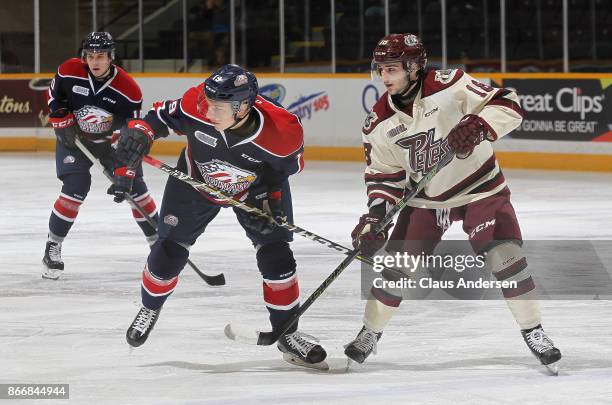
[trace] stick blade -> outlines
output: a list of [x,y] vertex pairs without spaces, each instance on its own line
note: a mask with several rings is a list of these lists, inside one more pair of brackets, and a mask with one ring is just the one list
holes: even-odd
[[259,332],[251,328],[246,327],[241,325],[231,324],[226,324],[224,331],[225,335],[228,339],[236,341],[242,343],[253,345],[257,345],[259,340]]

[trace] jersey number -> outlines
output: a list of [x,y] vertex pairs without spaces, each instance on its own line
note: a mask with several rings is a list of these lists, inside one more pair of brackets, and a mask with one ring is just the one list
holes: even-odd
[[[492,87],[478,81],[472,79],[471,84],[483,90],[483,91],[489,93],[487,92],[494,91]],[[465,87],[469,90],[482,97],[486,97],[486,93],[484,93],[476,89],[469,84]]]

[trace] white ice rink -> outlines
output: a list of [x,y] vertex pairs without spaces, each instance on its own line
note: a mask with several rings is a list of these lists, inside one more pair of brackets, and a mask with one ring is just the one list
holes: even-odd
[[[60,281],[41,280],[40,272],[50,210],[61,188],[55,174],[53,154],[1,154],[0,249],[0,383],[70,383],[70,401],[49,403],[104,404],[251,404],[344,403],[357,404],[612,404],[612,301],[543,301],[544,327],[564,354],[559,377],[547,376],[526,347],[504,301],[406,301],[383,335],[376,355],[346,373],[340,366],[344,364],[343,347],[359,331],[364,303],[359,297],[359,264],[353,264],[308,311],[300,324],[303,331],[317,336],[327,350],[332,372],[322,372],[294,367],[284,362],[276,347],[253,347],[227,340],[222,332],[226,322],[240,320],[256,327],[267,326],[267,312],[262,302],[260,277],[255,264],[253,249],[229,209],[222,213],[193,248],[191,258],[205,273],[225,272],[228,284],[217,289],[206,286],[189,267],[184,270],[177,288],[164,307],[160,319],[146,344],[130,353],[124,333],[137,311],[140,299],[140,274],[149,250],[126,204],[116,205],[106,193],[107,180],[93,168],[93,187],[62,249],[66,269]],[[612,239],[612,175],[606,174],[505,170],[525,239]],[[365,197],[360,164],[311,163],[292,181],[296,224],[349,246],[349,234],[364,209]],[[304,300],[344,257],[340,254],[299,236],[293,244]],[[155,198],[160,203],[166,175],[147,167],[145,176]],[[459,226],[453,226],[446,237],[464,238]],[[164,161],[174,164],[175,157],[163,157]]]

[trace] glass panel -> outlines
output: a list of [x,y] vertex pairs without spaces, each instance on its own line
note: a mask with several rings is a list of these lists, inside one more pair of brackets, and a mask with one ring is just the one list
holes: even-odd
[[423,14],[423,0],[389,0],[389,11],[390,33],[410,33],[422,36]]
[[[236,62],[257,72],[280,72],[280,55],[279,10],[279,0],[236,0],[236,19],[237,23],[236,36]],[[286,6],[289,1],[285,0]]]
[[[176,72],[183,71],[184,64],[183,59],[183,41],[182,0],[143,0],[143,35],[144,57],[144,72]],[[138,31],[136,30],[134,39],[138,40]],[[220,0],[213,3],[224,3]],[[229,24],[224,29],[228,30]]]
[[286,63],[285,72],[332,72],[331,59],[331,4],[330,0],[286,0],[285,5],[285,31],[286,35],[285,46],[285,57]]
[[563,72],[562,7],[562,0],[506,0],[507,56],[507,71],[535,71]]
[[447,57],[449,67],[458,67],[471,72],[492,72],[501,70],[500,53],[499,20],[500,16],[499,2],[486,0],[457,0],[447,3],[448,8],[447,15],[448,20],[447,39]]
[[34,72],[34,18],[33,1],[17,1],[3,2],[2,9],[0,13],[0,73],[9,73],[30,72]]
[[[428,53],[428,67],[439,69],[442,67],[442,47],[441,24],[441,5],[440,1],[424,1],[422,33],[422,40]],[[450,32],[452,30],[446,30]]]
[[335,6],[336,14],[336,44],[337,72],[369,72],[372,52],[377,42],[384,36],[385,32],[384,1],[376,0],[336,0]]
[[50,2],[40,1],[40,24],[41,34],[40,39],[41,61],[41,72],[55,72],[60,64],[68,58],[80,56],[79,51],[81,42],[92,29],[92,12],[90,0],[57,0]]
[[612,10],[609,6],[609,2],[604,0],[569,0],[568,8],[569,14],[569,30],[568,35],[569,45],[570,71],[579,72],[609,72],[612,65],[612,41],[610,30],[612,26]]
[[[115,1],[109,0],[97,0],[97,30],[110,32],[114,39],[116,44],[116,63],[125,69],[130,72],[138,72],[140,68],[139,63],[138,34],[138,0],[132,0]],[[81,0],[82,3],[92,3],[88,0]]]
[[189,71],[196,72],[203,72],[210,71],[224,64],[229,63],[231,59],[230,50],[230,0],[187,0],[188,40]]

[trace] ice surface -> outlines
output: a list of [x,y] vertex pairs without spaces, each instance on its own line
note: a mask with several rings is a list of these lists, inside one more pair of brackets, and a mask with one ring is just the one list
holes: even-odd
[[[139,309],[140,273],[149,250],[126,205],[117,205],[105,193],[108,181],[93,169],[93,187],[62,250],[66,269],[60,281],[41,280],[40,272],[49,214],[60,188],[51,154],[1,154],[2,179],[0,249],[0,383],[70,383],[70,403],[106,404],[318,403],[503,404],[612,404],[612,301],[543,301],[544,327],[565,355],[559,377],[549,377],[528,351],[504,302],[405,301],[380,340],[378,355],[346,372],[343,347],[360,329],[364,302],[359,299],[359,264],[353,264],[308,311],[300,325],[304,332],[316,335],[328,351],[332,372],[300,369],[283,362],[277,348],[249,346],[227,340],[222,333],[227,321],[240,321],[259,328],[267,325],[267,312],[262,303],[260,278],[256,268],[253,249],[229,209],[222,212],[192,250],[191,258],[205,273],[225,272],[229,284],[219,288],[208,287],[187,267],[174,294],[168,301],[147,344],[130,352],[123,334]],[[611,215],[612,175],[600,174],[506,170],[525,239],[612,239]],[[360,164],[307,162],[306,171],[293,179],[293,190],[296,224],[349,246],[349,234],[366,203]],[[343,258],[341,254],[298,236],[293,244],[304,300]],[[145,176],[156,200],[160,202],[166,175],[147,167]],[[447,237],[464,238],[460,226],[453,225]],[[174,163],[175,157],[164,157],[167,162]]]

